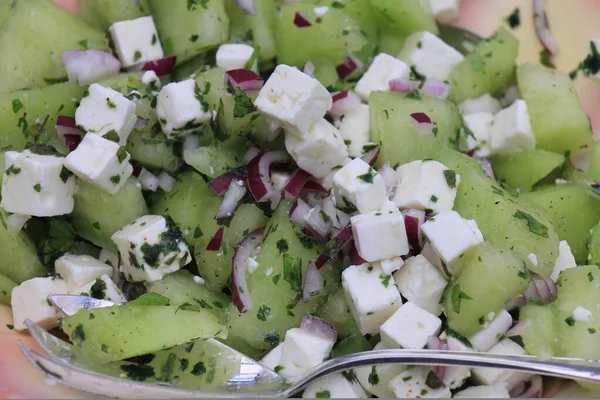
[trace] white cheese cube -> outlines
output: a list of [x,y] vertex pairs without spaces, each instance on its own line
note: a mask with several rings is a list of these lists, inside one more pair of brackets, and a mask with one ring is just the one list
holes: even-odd
[[124,67],[129,67],[140,64],[159,59],[164,57],[163,51],[153,19],[150,15],[136,19],[116,22],[109,27],[109,32],[118,57]]
[[319,7],[314,7],[313,10],[317,18],[321,18],[325,16],[329,11],[329,7],[325,6],[321,6]]
[[395,79],[401,79],[405,80],[409,79],[411,72],[410,68],[402,61],[390,55],[381,53],[376,56],[368,69],[357,83],[355,91],[363,101],[368,101],[371,92],[376,91],[389,91],[389,81]]
[[275,347],[259,360],[259,363],[268,368],[274,371],[280,364],[282,353],[283,347],[283,343],[281,343]]
[[460,0],[429,0],[429,4],[433,15],[437,21],[444,23],[448,23],[452,21],[457,18],[460,4]]
[[455,65],[461,62],[465,57],[455,49],[445,43],[437,36],[429,32],[417,32],[408,37],[398,58],[405,62],[419,74],[428,78],[443,81],[448,80],[451,72]]
[[303,398],[367,398],[365,391],[363,389],[356,381],[350,380],[344,375],[340,373],[334,373],[307,386],[302,395]]
[[473,346],[477,351],[486,352],[494,345],[503,338],[503,336],[511,327],[513,322],[512,317],[506,310],[502,309],[497,316],[493,313],[483,318],[487,320],[482,328],[485,328],[468,339]]
[[387,348],[421,349],[425,347],[429,336],[437,336],[441,327],[441,320],[436,316],[432,314],[411,302],[407,302],[400,307],[380,328],[381,340]]
[[98,260],[112,267],[112,271],[111,276],[114,282],[118,284],[122,283],[123,279],[120,272],[119,261],[119,255],[116,253],[106,249],[102,249],[98,257]]
[[[514,388],[517,384],[530,378],[531,374],[518,371],[513,371],[505,369],[487,368],[479,368],[472,368],[473,375],[478,382],[484,385],[495,385],[501,383],[505,385],[508,390]],[[526,351],[521,346],[509,339],[504,339],[488,350],[488,353],[506,355],[527,355]]]
[[370,138],[370,122],[369,105],[361,104],[358,108],[350,111],[345,114],[341,122],[339,129],[348,148],[349,155],[353,157],[361,157],[363,153],[363,146],[369,142]]
[[575,320],[588,322],[592,321],[593,317],[592,312],[589,310],[583,307],[579,306],[577,306],[573,311],[572,315]]
[[11,297],[11,304],[15,329],[20,330],[25,330],[26,328],[24,324],[25,320],[29,319],[48,330],[57,326],[57,319],[62,314],[48,301],[48,296],[54,294],[68,294],[67,283],[59,277],[46,277],[44,278],[34,278],[23,282],[12,290]]
[[5,166],[1,193],[2,197],[1,204],[2,208],[8,212],[43,217],[47,217],[72,213],[74,205],[73,195],[76,189],[75,177],[64,169],[64,157],[35,154],[28,150],[22,152],[10,151],[5,152]]
[[[393,396],[389,388],[390,381],[407,369],[407,366],[402,364],[383,364],[381,365],[366,367],[361,367],[354,369],[355,374],[362,387],[368,392],[380,398],[392,398]],[[383,342],[379,342],[374,348],[373,350],[384,350],[386,348]]]
[[556,259],[554,267],[550,277],[553,281],[557,281],[559,277],[561,272],[567,269],[574,268],[577,266],[576,262],[569,246],[568,242],[563,240],[559,242],[559,250],[557,259]]
[[461,391],[455,393],[453,397],[454,398],[510,398],[510,394],[504,385],[496,385],[494,386],[475,386],[469,387]]
[[[587,56],[591,57],[595,57],[593,58],[596,62],[598,61],[597,57],[599,56],[597,54],[600,50],[600,38],[593,38],[590,42],[588,49],[588,51]],[[594,73],[594,74],[589,76],[593,78],[595,78],[600,79],[600,70],[595,70],[597,71],[590,71]],[[592,45],[595,46],[596,55],[593,54],[593,49]]]
[[450,263],[466,251],[471,248],[484,241],[483,237],[474,220],[469,220],[463,219],[456,211],[452,211],[439,214],[425,222],[421,227],[422,231],[429,241],[432,247],[445,263]]
[[93,133],[111,140],[116,141],[121,145],[125,145],[129,135],[134,127],[137,120],[135,103],[124,96],[119,92],[96,83],[92,83],[84,93],[79,106],[76,110],[75,115],[76,124],[84,131]]
[[378,261],[408,254],[409,248],[403,214],[399,212],[369,212],[371,213],[361,214],[351,217],[351,222],[355,245],[361,257],[368,262]]
[[494,115],[499,112],[502,108],[501,104],[499,100],[486,93],[478,98],[466,100],[458,106],[460,112],[463,116],[485,112]]
[[287,330],[283,344],[280,362],[280,374],[289,378],[297,378],[307,371],[323,362],[329,355],[336,340],[330,340],[316,335],[304,329],[296,328]]
[[92,133],[87,133],[79,145],[75,150],[68,154],[65,160],[65,167],[83,180],[98,186],[105,190],[111,194],[116,194],[132,174],[133,168],[129,162],[130,156],[123,146]]
[[366,213],[372,211],[380,210],[387,199],[387,195],[385,184],[381,175],[367,163],[359,158],[355,158],[338,171],[333,177],[333,190],[337,208],[347,213],[359,212],[360,213]]
[[113,271],[112,267],[91,256],[85,255],[79,255],[67,254],[62,256],[55,261],[55,270],[67,283],[69,291],[73,291],[78,288],[94,280],[104,274],[112,275]]
[[460,182],[460,176],[452,170],[448,169],[445,165],[433,160],[428,160],[424,161],[415,161],[399,166],[396,172],[397,185],[393,200],[399,208],[404,209],[413,208],[423,210],[431,210],[435,213],[445,212],[452,210],[456,194],[456,189]]
[[[455,389],[462,386],[467,379],[471,377],[471,371],[469,367],[463,367],[447,366],[445,370],[442,382],[451,389]],[[449,351],[455,351],[474,352],[473,348],[468,344],[463,342],[463,338],[459,339],[454,335],[448,335],[446,330],[439,337],[439,339],[446,342]]]
[[422,255],[418,255],[408,259],[400,270],[395,272],[393,276],[402,296],[418,306],[435,315],[439,315],[443,312],[439,303],[441,296],[447,284],[445,277],[440,273],[438,269],[434,266]]
[[389,387],[395,397],[400,398],[451,398],[451,392],[447,387],[443,386],[437,389],[430,388],[426,383],[428,374],[430,373],[431,369],[426,367],[413,367],[400,374],[389,383]]
[[161,87],[161,83],[160,79],[154,70],[150,70],[143,73],[141,80],[145,85],[151,85],[158,89],[159,88]]
[[375,263],[383,270],[384,274],[390,275],[399,270],[403,267],[405,263],[402,257],[394,257],[389,259],[380,261]]
[[421,255],[435,267],[437,268],[439,272],[443,274],[444,276],[449,277],[444,267],[444,264],[439,255],[433,249],[428,241],[426,241],[421,250],[420,256]]
[[476,157],[486,157],[490,155],[490,152],[488,143],[490,138],[491,128],[494,121],[494,116],[490,113],[482,112],[480,113],[470,114],[463,117],[464,127],[464,133],[461,137],[460,147],[462,152],[475,151]]
[[394,284],[391,275],[384,274],[380,267],[369,264],[351,266],[345,269],[342,274],[342,284],[346,300],[355,321],[362,335],[379,333],[380,326],[387,319],[403,304],[398,290]]
[[105,274],[69,292],[75,295],[83,295],[90,296],[95,298],[108,300],[118,304],[125,303],[127,300],[122,292],[108,274]]
[[490,131],[489,147],[492,154],[504,154],[525,149],[534,149],[536,145],[536,140],[533,133],[526,104],[524,100],[517,100],[512,105],[496,114],[495,118]]
[[327,175],[331,170],[340,165],[344,165],[348,159],[347,149],[344,143],[340,132],[325,119],[321,119],[315,122],[310,129],[304,133],[303,137],[287,134],[285,136],[285,145],[287,150],[300,168],[305,170],[317,178],[321,178]]
[[285,128],[287,132],[301,137],[312,128],[314,124],[323,118],[332,105],[332,100],[331,96],[324,86],[317,80],[303,73],[296,68],[281,64],[277,66],[260,91],[254,104],[262,114]]
[[218,49],[216,55],[216,66],[226,71],[238,69],[251,69],[256,72],[257,70],[257,58],[256,56],[251,66],[247,68],[246,65],[251,59],[255,51],[253,47],[246,44],[222,44]]
[[201,99],[196,96],[197,90],[195,80],[190,79],[180,82],[169,83],[163,87],[157,97],[156,114],[161,124],[162,130],[169,139],[177,139],[190,133],[196,131],[205,123],[211,120],[212,114],[209,110],[204,108]]
[[181,231],[170,218],[154,215],[144,215],[112,235],[112,240],[117,246],[123,263],[121,271],[129,281],[142,281],[151,282],[161,280],[164,275],[174,272],[191,262],[191,256],[187,245],[182,237]]

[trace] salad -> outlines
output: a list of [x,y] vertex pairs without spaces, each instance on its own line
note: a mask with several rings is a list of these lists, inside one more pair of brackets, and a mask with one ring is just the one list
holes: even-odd
[[[591,358],[599,358],[600,207],[598,203],[600,148],[593,140],[591,126],[571,82],[578,74],[600,76],[600,39],[591,40],[587,57],[568,75],[553,68],[552,57],[559,50],[546,21],[543,1],[533,1],[536,32],[544,48],[539,63],[515,65],[520,42],[510,32],[520,24],[520,9],[507,16],[507,24],[463,52],[446,43],[438,25],[455,19],[459,2],[435,0],[234,0],[86,0],[78,18],[46,0],[0,1],[2,49],[0,96],[2,179],[0,223],[0,303],[12,306],[14,321],[8,328],[25,332],[27,319],[67,337],[85,358],[131,380],[202,390],[224,375],[217,355],[200,352],[198,342],[213,337],[293,381],[329,358],[372,349],[409,348]],[[499,369],[386,365],[359,368],[324,378],[306,388],[302,397],[541,397],[542,377]],[[74,294],[109,300],[118,305],[64,316],[47,300],[51,294]],[[570,157],[584,151],[591,151],[588,173],[574,168]]]

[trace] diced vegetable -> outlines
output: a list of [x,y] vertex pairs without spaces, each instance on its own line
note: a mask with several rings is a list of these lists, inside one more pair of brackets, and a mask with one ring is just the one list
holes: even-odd
[[0,304],[10,305],[11,301],[11,293],[13,288],[17,286],[17,283],[8,278],[0,273]]
[[356,336],[361,336],[360,332],[347,304],[344,296],[344,292],[342,288],[338,288],[328,296],[327,301],[319,307],[315,314],[315,315],[328,321],[338,330],[338,337],[342,339],[353,335]]
[[535,150],[527,150],[511,153],[504,155],[497,155],[490,157],[494,172],[498,181],[523,192],[531,190],[531,188],[546,178],[557,178],[559,171],[566,159],[563,155],[543,150]]
[[148,15],[150,12],[148,0],[139,0],[135,1],[127,0],[86,0],[79,3],[79,16],[87,23],[102,31],[108,30],[109,26],[115,22],[120,21],[133,19]]
[[531,354],[539,356],[552,356],[555,354],[554,349],[555,338],[558,338],[555,322],[554,312],[552,306],[542,306],[530,304],[519,309],[519,321],[529,321],[529,325],[525,329],[521,335],[525,349]]

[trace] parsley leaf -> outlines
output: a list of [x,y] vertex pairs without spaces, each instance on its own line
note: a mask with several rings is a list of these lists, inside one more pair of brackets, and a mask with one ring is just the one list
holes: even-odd
[[548,228],[535,219],[532,215],[519,210],[512,216],[517,219],[525,220],[527,224],[530,231],[535,234],[543,237],[548,238]]
[[452,310],[456,313],[460,313],[460,311],[462,300],[472,300],[472,297],[465,293],[460,290],[460,285],[454,285],[451,291],[451,296]]
[[444,176],[449,187],[452,188],[456,188],[457,182],[456,176],[456,172],[452,170],[444,170]]
[[72,247],[75,237],[75,231],[68,220],[54,218],[49,220],[48,230],[46,234],[38,245],[39,252],[43,263],[47,264],[60,256]]
[[298,292],[302,292],[302,258],[299,257],[294,260],[294,257],[284,253],[283,258],[284,276],[284,280],[290,284],[292,290]]

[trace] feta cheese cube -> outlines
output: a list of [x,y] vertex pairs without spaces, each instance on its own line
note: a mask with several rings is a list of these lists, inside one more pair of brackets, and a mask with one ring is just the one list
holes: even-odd
[[378,334],[382,323],[387,319],[403,304],[398,290],[391,280],[391,275],[384,274],[380,267],[368,264],[354,265],[345,269],[342,274],[342,284],[346,301],[351,311],[353,317],[360,331],[363,335],[368,334]]
[[[588,50],[587,56],[592,57],[597,63],[598,59],[598,57],[597,52],[600,51],[600,38],[593,38],[590,42]],[[600,70],[596,69],[595,71],[590,71],[594,74],[590,77],[600,79]],[[592,45],[595,46],[596,52],[596,54],[594,54]]]
[[452,170],[449,169],[443,164],[433,160],[427,160],[425,161],[415,161],[399,166],[396,172],[397,185],[393,200],[399,208],[404,209],[413,208],[423,210],[431,210],[435,213],[450,211],[453,207],[457,188],[460,183],[460,176]]
[[256,72],[257,70],[257,61],[258,57],[255,57],[254,60],[249,68],[245,66],[253,57],[255,50],[253,47],[246,44],[222,44],[218,49],[216,55],[216,66],[226,71],[238,69],[250,69]]
[[508,391],[505,386],[501,385],[489,386],[481,385],[483,386],[475,386],[469,387],[461,391],[457,392],[453,395],[453,398],[509,398],[511,397]]
[[351,221],[354,238],[354,242],[360,256],[366,261],[371,262],[383,260],[408,254],[409,248],[403,213],[398,212],[369,212],[371,213],[361,214],[351,217]]
[[161,87],[161,82],[158,76],[155,71],[151,70],[144,72],[141,79],[142,83],[153,86],[157,89]]
[[118,304],[125,303],[127,300],[122,292],[108,274],[104,274],[69,292],[72,294],[77,295],[84,295],[94,297],[94,298],[108,300]]
[[329,7],[325,6],[322,6],[318,7],[314,7],[313,10],[317,18],[321,18],[325,16],[328,12],[329,11]]
[[43,217],[47,217],[72,213],[74,205],[73,195],[76,189],[75,179],[68,171],[64,172],[64,157],[35,154],[28,150],[22,152],[10,151],[5,152],[5,166],[1,193],[2,197],[1,204],[2,208],[8,212]]
[[524,100],[516,100],[512,105],[496,114],[495,118],[490,131],[489,147],[492,154],[504,154],[525,149],[534,149],[536,145],[536,140],[532,130],[526,104]]
[[567,269],[574,268],[577,266],[576,262],[569,246],[568,242],[563,240],[559,242],[559,250],[557,259],[556,259],[554,267],[550,277],[553,281],[557,281],[559,277],[561,272]]
[[164,57],[163,51],[152,16],[144,16],[136,19],[116,22],[109,27],[109,32],[118,57],[124,67],[129,67],[140,64],[159,59]]
[[580,306],[577,306],[574,310],[572,314],[574,319],[578,321],[584,321],[588,322],[592,321],[593,317],[592,312],[589,310]]
[[380,328],[381,340],[387,348],[423,349],[426,346],[428,336],[437,336],[441,327],[441,320],[436,316],[432,314],[413,303],[407,302],[400,307]]
[[494,314],[485,317],[491,317],[492,321],[484,323],[484,329],[472,336],[469,340],[475,349],[482,352],[488,351],[492,346],[496,344],[511,327],[513,322],[512,317],[506,310],[502,309],[496,317]]
[[124,227],[111,236],[119,251],[123,263],[121,271],[129,281],[142,281],[151,282],[161,280],[164,275],[174,272],[191,262],[191,256],[187,245],[182,237],[181,231],[171,219],[155,215],[145,215]]
[[385,274],[389,275],[399,270],[404,266],[404,261],[402,257],[394,257],[389,259],[380,261],[375,264],[379,265],[384,273]]
[[327,175],[331,170],[340,165],[344,165],[348,159],[347,149],[344,143],[340,132],[332,125],[324,119],[320,119],[301,137],[288,134],[285,135],[285,145],[287,150],[300,168],[305,170],[317,178],[321,178]]
[[318,336],[304,329],[297,328],[287,330],[283,344],[280,364],[283,369],[279,372],[286,377],[294,378],[323,362],[329,355],[336,341]]
[[282,353],[283,347],[283,343],[281,343],[270,351],[259,360],[259,363],[268,368],[274,371],[280,364]]
[[490,113],[482,112],[480,113],[470,114],[463,117],[464,127],[464,133],[461,137],[460,146],[462,152],[475,151],[476,157],[486,157],[490,155],[489,145],[488,144],[492,125],[494,121],[494,116]]
[[449,278],[445,267],[443,262],[440,257],[433,249],[428,241],[426,241],[421,250],[420,256],[421,255],[435,267],[437,268],[439,272],[443,274],[445,277]]
[[422,255],[417,255],[406,260],[405,265],[393,275],[395,281],[399,289],[402,296],[416,305],[437,316],[441,314],[442,310],[439,302],[442,294],[447,284],[445,277],[440,273],[438,269],[434,266]]
[[366,213],[372,211],[380,210],[387,198],[387,194],[384,182],[382,176],[367,163],[359,158],[355,158],[338,171],[333,177],[333,189],[336,202],[337,208],[347,213],[359,212],[360,213]]
[[314,124],[321,120],[332,105],[332,100],[331,96],[324,86],[317,80],[303,73],[296,68],[281,64],[277,66],[260,91],[254,104],[262,114],[274,121],[286,129],[287,133],[298,136],[302,136],[312,128]]
[[119,145],[125,145],[129,135],[133,129],[137,120],[135,103],[124,96],[119,92],[96,83],[92,83],[84,94],[79,106],[76,110],[75,115],[76,124],[84,131],[93,133],[119,143]]
[[433,15],[437,21],[444,23],[448,23],[452,21],[457,18],[460,4],[460,0],[429,0],[429,5],[431,9]]
[[[510,390],[516,386],[517,384],[530,378],[531,374],[513,370],[490,368],[473,368],[472,371],[473,375],[478,382],[484,385],[489,385],[504,384],[507,389]],[[521,346],[509,339],[504,339],[488,350],[488,353],[507,355],[523,355],[528,354]]]
[[361,157],[363,153],[363,146],[370,142],[370,122],[369,105],[361,104],[358,108],[350,111],[345,114],[341,122],[339,129],[348,148],[349,155],[353,157]]
[[64,165],[69,170],[82,179],[100,187],[111,194],[116,194],[132,174],[133,168],[129,162],[130,156],[123,146],[92,133],[87,133],[77,148],[66,156]]
[[156,114],[161,124],[162,130],[169,139],[177,139],[190,133],[196,131],[205,123],[210,121],[212,117],[212,113],[202,104],[203,101],[196,96],[197,92],[196,83],[192,78],[181,82],[169,83],[162,88],[157,97]]
[[[471,371],[469,367],[462,367],[448,366],[445,370],[444,376],[442,380],[445,386],[449,387],[451,389],[455,389],[462,386],[467,379],[471,377]],[[439,336],[439,339],[446,342],[449,351],[457,351],[472,352],[473,348],[468,344],[459,339],[453,335],[448,335],[447,330]]]
[[389,383],[389,387],[395,397],[400,398],[451,398],[451,392],[447,387],[443,386],[437,389],[430,388],[426,383],[428,374],[430,373],[431,369],[426,367],[413,367],[400,374]]
[[363,389],[356,381],[350,380],[340,373],[334,373],[307,386],[302,395],[303,398],[367,398],[367,396]]
[[447,265],[448,264],[469,249],[484,241],[483,237],[474,220],[469,220],[463,219],[456,211],[451,211],[439,214],[425,222],[421,227],[422,231],[429,241],[432,247]]
[[85,255],[79,255],[67,254],[62,256],[55,261],[55,271],[67,282],[68,290],[72,291],[97,278],[105,274],[111,275],[113,271],[112,267],[91,256]]
[[395,79],[409,79],[411,72],[410,68],[402,61],[392,56],[385,53],[381,53],[376,56],[368,69],[356,84],[355,92],[360,96],[363,101],[368,101],[371,92],[376,91],[389,91],[389,81]]
[[[380,398],[392,398],[393,396],[389,388],[390,381],[407,369],[407,366],[402,364],[383,364],[381,365],[366,367],[361,367],[354,369],[355,374],[362,387],[368,392]],[[374,348],[373,350],[384,350],[386,348],[383,342],[379,342]]]
[[464,116],[483,112],[488,113],[494,115],[499,112],[502,108],[501,104],[499,100],[486,93],[478,98],[466,100],[458,106],[460,113]]
[[405,62],[419,74],[428,78],[444,81],[448,80],[451,72],[455,65],[461,62],[465,57],[452,47],[448,45],[437,36],[429,32],[416,32],[408,37],[398,58]]
[[108,265],[113,269],[112,274],[110,274],[112,278],[115,283],[120,284],[123,280],[120,272],[119,263],[119,257],[117,253],[111,251],[106,249],[102,249],[98,257],[99,261]]
[[66,282],[62,279],[58,277],[47,277],[43,278],[34,278],[23,282],[12,290],[11,297],[11,304],[15,329],[20,330],[25,330],[26,328],[24,324],[25,320],[29,319],[48,330],[57,326],[57,319],[61,315],[60,311],[49,303],[48,296],[54,294],[67,294],[68,290]]

